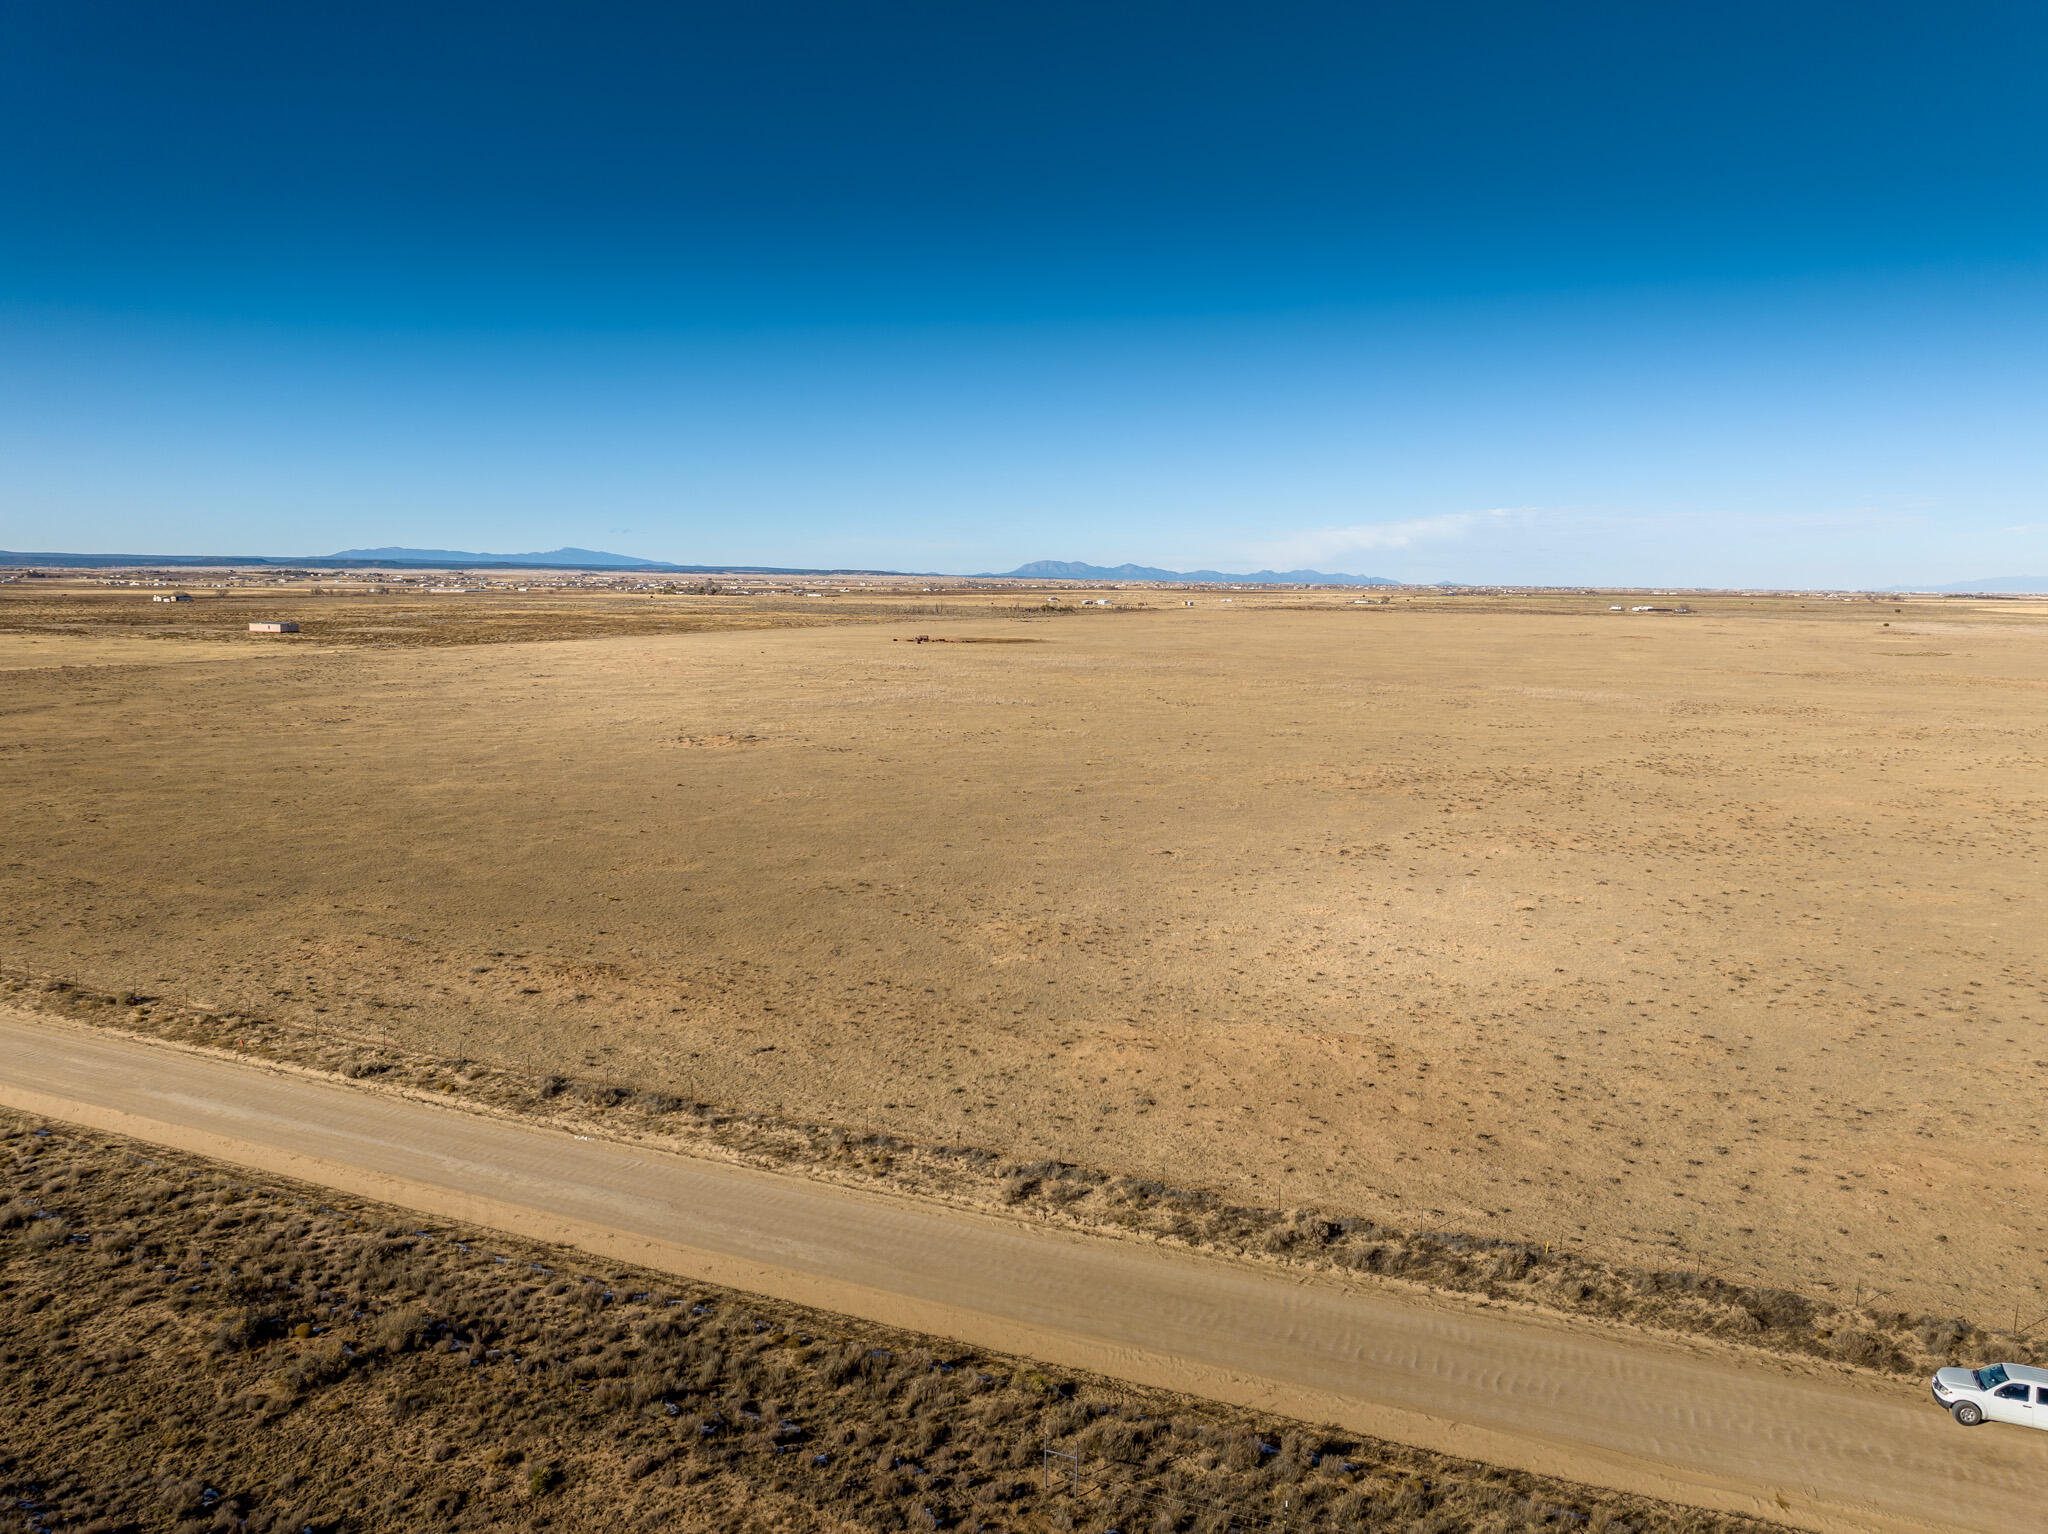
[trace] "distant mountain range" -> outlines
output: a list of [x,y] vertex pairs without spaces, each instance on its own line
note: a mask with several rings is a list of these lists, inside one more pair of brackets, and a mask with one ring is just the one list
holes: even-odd
[[1954,583],[1936,589],[1945,593],[2048,593],[2048,576],[2016,576],[1991,578],[1975,581]]
[[635,568],[677,568],[641,558],[579,548],[565,547],[543,552],[500,554],[390,546],[374,548],[344,550],[324,558],[330,561],[451,565],[500,564],[587,569]]
[[[841,575],[924,575],[930,572],[725,565],[683,565],[569,546],[548,551],[506,554],[399,546],[345,549],[332,554],[302,556],[86,554],[54,552],[23,553],[0,550],[0,566],[70,568],[154,567],[159,568],[246,567],[299,569],[340,568],[459,569],[506,568],[612,571],[670,574],[740,574],[794,576]],[[1303,570],[1230,573],[1211,570],[1179,571],[1129,564],[1112,567],[1046,559],[983,578],[1188,583],[1385,586],[1402,584],[1389,578]]]
[[1093,581],[1141,581],[1199,583],[1387,586],[1403,584],[1391,578],[1302,570],[1280,572],[1269,570],[1238,574],[1210,570],[1178,571],[1128,564],[1106,567],[1076,562],[1041,560],[1022,565],[1013,571],[990,574],[996,578],[1049,579]]
[[[0,551],[0,568],[84,569],[134,567],[175,568],[257,567],[308,570],[327,568],[391,568],[436,569],[513,568],[637,572],[685,575],[736,574],[782,576],[926,576],[932,573],[869,569],[675,564],[608,552],[573,547],[514,554],[386,546],[348,549],[330,555],[287,556],[160,554],[147,555]],[[1200,584],[1392,586],[1404,583],[1387,577],[1304,570],[1231,573],[1212,570],[1177,571],[1128,563],[1112,567],[1069,561],[1039,560],[1005,572],[986,572],[979,578],[1111,582],[1119,581]],[[1992,577],[1918,589],[1950,594],[2048,594],[2048,575]]]

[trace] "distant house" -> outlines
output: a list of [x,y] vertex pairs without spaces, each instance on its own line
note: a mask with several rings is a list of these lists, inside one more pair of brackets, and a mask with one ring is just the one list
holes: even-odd
[[252,633],[300,633],[300,626],[294,621],[255,621],[248,624],[248,631]]
[[185,592],[178,592],[173,594],[157,594],[152,597],[152,602],[163,603],[188,602],[193,600],[192,596]]

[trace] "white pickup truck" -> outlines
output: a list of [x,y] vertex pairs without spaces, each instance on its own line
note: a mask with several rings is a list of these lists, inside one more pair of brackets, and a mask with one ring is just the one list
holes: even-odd
[[1931,1382],[1934,1398],[1960,1425],[1975,1426],[1988,1420],[2048,1429],[2048,1369],[2018,1364],[1999,1363],[1975,1370],[1949,1366],[1938,1371]]

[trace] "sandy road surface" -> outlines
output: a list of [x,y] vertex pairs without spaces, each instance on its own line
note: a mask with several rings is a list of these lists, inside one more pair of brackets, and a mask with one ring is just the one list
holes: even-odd
[[1952,1428],[1914,1387],[1862,1383],[1629,1336],[1329,1283],[1295,1281],[1247,1267],[1125,1243],[1074,1237],[953,1211],[523,1126],[244,1065],[202,1058],[16,1014],[0,1014],[0,1102],[418,1208],[798,1301],[1141,1382],[1306,1417],[1491,1461],[1830,1529],[2039,1528],[2048,1434]]

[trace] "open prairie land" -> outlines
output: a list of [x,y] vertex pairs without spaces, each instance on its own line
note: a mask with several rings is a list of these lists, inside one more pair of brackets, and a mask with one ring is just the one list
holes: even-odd
[[981,596],[902,622],[879,602],[836,623],[696,598],[695,630],[525,642],[512,618],[467,643],[205,643],[40,623],[0,635],[0,964],[526,1071],[605,1077],[737,1108],[1080,1163],[1271,1202],[1563,1245],[1604,1258],[1981,1318],[2048,1309],[2048,1166],[2038,1101],[2048,1075],[2040,903],[2048,789],[2048,609],[2012,604],[1701,600],[1690,615],[1609,613],[1610,599],[1272,598],[1143,593],[1149,610],[1029,616]]

